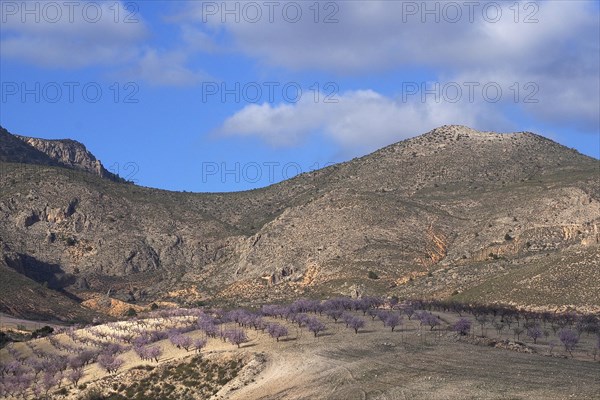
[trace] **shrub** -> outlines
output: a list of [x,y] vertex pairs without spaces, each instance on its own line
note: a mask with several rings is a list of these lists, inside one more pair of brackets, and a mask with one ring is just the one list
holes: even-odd
[[31,335],[33,339],[38,338],[45,337],[53,333],[54,331],[53,327],[47,326],[43,326],[43,327],[36,330]]
[[373,271],[369,271],[368,273],[368,277],[369,279],[373,279],[374,280],[379,279],[379,278],[378,274]]
[[88,391],[82,398],[81,396],[81,400],[104,400],[104,396],[100,390],[95,388]]

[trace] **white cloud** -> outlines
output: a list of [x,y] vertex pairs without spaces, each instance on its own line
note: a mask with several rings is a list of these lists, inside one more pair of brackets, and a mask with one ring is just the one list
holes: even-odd
[[371,90],[362,90],[344,93],[338,96],[339,103],[315,102],[312,96],[303,97],[295,104],[253,104],[247,106],[227,119],[219,129],[218,134],[226,136],[255,136],[275,146],[289,146],[296,145],[309,135],[316,133],[322,134],[334,141],[347,153],[354,155],[377,149],[383,146],[418,134],[447,123],[462,124],[483,129],[499,129],[509,125],[492,107],[462,103],[407,101],[389,98]]
[[[502,15],[497,22],[491,22],[489,15],[494,15],[493,11],[484,12],[486,3],[499,4],[495,2],[477,2],[471,21],[468,8],[461,2],[450,2],[461,5],[462,16],[453,24],[450,11],[445,11],[444,1],[426,5],[422,2],[382,1],[341,1],[335,16],[337,23],[314,23],[314,3],[302,3],[302,19],[292,24],[283,16],[286,2],[279,2],[273,14],[273,23],[268,20],[267,7],[261,7],[263,14],[258,22],[249,21],[242,8],[231,14],[225,13],[226,5],[214,3],[220,11],[207,16],[202,2],[192,2],[188,13],[199,21],[208,20],[205,25],[216,31],[225,30],[231,33],[238,50],[272,65],[295,69],[315,68],[339,72],[365,72],[402,65],[423,65],[447,67],[488,66],[511,63],[516,60],[530,64],[546,62],[546,56],[554,57],[559,49],[546,47],[557,39],[578,39],[577,31],[594,29],[594,17],[589,15],[586,2],[541,2],[538,10],[527,8],[531,1],[520,1],[518,23],[515,23],[515,2],[502,3]],[[439,6],[438,23],[433,15],[421,15],[425,7]],[[419,10],[416,15],[410,15],[405,8],[416,4]],[[523,23],[524,19],[531,14],[539,23]],[[318,19],[322,21],[328,13],[323,8]],[[534,51],[538,57],[525,60]],[[237,13],[240,22],[234,21]]]
[[[47,9],[45,2],[23,3],[13,2],[16,10],[9,13],[3,3],[3,22],[0,29],[2,36],[0,43],[0,55],[6,59],[15,59],[43,67],[66,68],[79,68],[89,66],[123,64],[136,58],[140,54],[136,44],[147,36],[147,27],[143,20],[137,15],[137,22],[124,22],[128,12],[121,2],[93,3],[94,7],[84,8],[86,3],[70,2],[72,9],[59,2],[53,3],[55,7]],[[25,7],[34,12],[28,15],[24,11]]]
[[[109,71],[107,75],[122,77],[161,86],[175,86],[194,85],[205,77],[204,73],[188,66],[190,58],[195,51],[208,51],[212,45],[208,35],[189,26],[180,26],[180,40],[168,49],[160,49],[143,44],[150,36],[150,28],[132,3],[114,2],[73,2],[69,3],[53,2],[53,6],[47,9],[45,2],[33,2],[28,5],[11,1],[11,6],[3,6],[3,23],[1,27],[0,56],[4,59],[12,59],[42,67],[73,69],[101,66]],[[23,12],[29,10],[29,14]]]
[[148,82],[153,85],[160,86],[184,86],[195,85],[207,77],[203,72],[194,70],[186,66],[188,55],[185,51],[159,51],[153,48],[145,49],[135,66],[121,73],[129,79],[140,79]]
[[[464,2],[426,2],[376,1],[339,1],[338,24],[313,23],[312,2],[303,3],[303,18],[297,23],[286,22],[282,17],[283,1],[274,14],[274,22],[269,22],[265,12],[257,24],[246,21],[234,22],[232,17],[218,13],[208,18],[207,26],[218,34],[227,31],[236,50],[272,67],[282,67],[289,70],[320,71],[338,75],[370,76],[381,71],[407,67],[426,68],[445,81],[482,82],[497,81],[506,89],[515,83],[522,85],[533,81],[539,88],[537,104],[519,103],[525,112],[546,122],[575,125],[597,132],[600,123],[599,60],[600,45],[598,11],[597,5],[590,1],[556,1],[534,2],[522,0],[515,7],[515,2],[476,2],[472,22]],[[450,3],[461,5],[462,17],[455,23],[448,22],[455,15],[443,9]],[[494,6],[483,16],[487,3],[502,5],[502,15],[497,22],[491,22],[494,16]],[[203,16],[201,2],[192,2],[189,14],[200,20]],[[438,5],[440,22],[436,23],[433,15],[421,15],[422,9]],[[417,16],[407,14],[407,3],[418,6]],[[326,13],[321,9],[321,21]]]

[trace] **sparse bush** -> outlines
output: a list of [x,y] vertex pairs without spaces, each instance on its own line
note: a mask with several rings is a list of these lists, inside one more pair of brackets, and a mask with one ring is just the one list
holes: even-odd
[[81,397],[81,400],[105,400],[105,398],[101,391],[99,389],[93,388],[95,389],[92,389],[86,393]]
[[373,271],[369,271],[368,273],[368,277],[369,279],[373,279],[374,280],[379,279],[379,278],[378,274]]
[[50,335],[54,332],[54,328],[53,328],[49,326],[43,326],[43,327],[36,330],[31,335],[33,339],[44,337]]

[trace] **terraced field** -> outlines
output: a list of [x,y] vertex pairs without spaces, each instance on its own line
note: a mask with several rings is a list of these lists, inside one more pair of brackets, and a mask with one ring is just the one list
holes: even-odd
[[[70,367],[55,375],[58,379],[47,391],[48,398],[85,399],[94,396],[110,399],[259,399],[485,399],[591,399],[600,392],[600,365],[594,352],[598,336],[583,332],[571,356],[557,340],[548,322],[542,324],[549,337],[538,338],[535,344],[525,333],[515,342],[515,333],[507,326],[498,330],[488,321],[482,325],[472,318],[473,325],[467,335],[459,335],[450,329],[460,317],[454,312],[432,312],[438,322],[432,328],[418,319],[419,311],[409,320],[406,314],[402,322],[393,332],[378,319],[374,309],[372,317],[356,310],[346,314],[362,320],[365,324],[356,331],[340,319],[336,322],[323,314],[308,314],[324,323],[325,329],[316,336],[306,328],[309,324],[267,316],[260,317],[260,324],[256,330],[246,323],[239,324],[226,317],[212,336],[197,321],[207,315],[197,309],[154,313],[143,318],[78,329],[67,329],[62,333],[24,343],[15,343],[0,351],[0,362],[4,374],[3,388],[7,388],[15,360],[22,360],[22,365],[34,365],[31,360],[72,358],[86,350],[105,349],[118,343],[117,356],[123,363],[111,374],[94,361],[82,367],[83,377],[76,382],[71,381]],[[135,350],[136,339],[151,331],[172,332],[147,345],[161,349],[156,360],[141,360]],[[177,347],[170,338],[174,329],[180,329],[188,338],[208,340],[199,351]],[[248,339],[238,347],[222,339],[219,333],[242,328]],[[25,394],[25,398],[43,398],[45,389],[35,386],[20,393],[3,391],[2,398],[13,399]],[[287,328],[287,334],[277,341],[267,334],[269,324],[278,324]]]

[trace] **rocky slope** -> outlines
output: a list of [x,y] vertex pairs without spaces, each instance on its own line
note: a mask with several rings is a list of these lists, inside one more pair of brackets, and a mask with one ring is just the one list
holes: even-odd
[[[553,306],[598,307],[600,274],[600,187],[599,162],[533,133],[500,134],[475,131],[463,126],[445,126],[412,139],[400,142],[364,157],[320,170],[259,190],[227,194],[174,193],[113,182],[94,172],[93,159],[42,145],[28,146],[51,156],[49,164],[28,166],[28,154],[16,156],[23,149],[9,150],[13,157],[1,163],[0,224],[0,262],[30,280],[78,300],[109,291],[111,296],[135,303],[159,300],[265,301],[298,296],[368,293],[405,296],[457,297],[466,300],[514,302],[526,306]],[[578,294],[548,288],[566,281]],[[71,169],[52,166],[59,161],[64,165],[72,162]],[[0,142],[1,151],[8,139]]]

